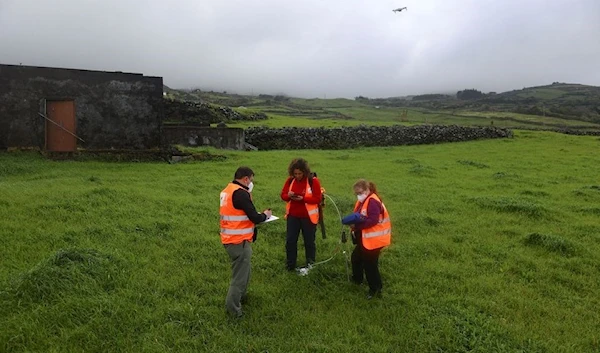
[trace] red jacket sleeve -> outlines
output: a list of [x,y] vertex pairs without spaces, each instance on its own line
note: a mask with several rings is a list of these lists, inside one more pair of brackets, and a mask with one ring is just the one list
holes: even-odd
[[290,201],[291,200],[288,194],[290,186],[292,179],[291,177],[288,177],[285,182],[280,195],[282,200],[286,202]]

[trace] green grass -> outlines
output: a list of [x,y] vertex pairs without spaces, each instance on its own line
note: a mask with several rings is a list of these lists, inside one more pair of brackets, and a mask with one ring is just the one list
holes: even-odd
[[327,99],[314,98],[312,99],[292,98],[291,101],[293,104],[306,107],[321,108],[337,108],[360,107],[366,107],[363,103],[353,100],[341,98]]
[[[600,225],[598,221],[600,193],[599,139],[542,132],[517,131],[513,139],[430,145],[330,151],[297,151],[249,152],[217,151],[229,157],[224,161],[179,164],[48,161],[34,153],[0,153],[0,299],[0,351],[13,352],[457,352],[600,352],[600,323],[598,319],[600,284]],[[393,244],[381,255],[380,266],[385,287],[383,300],[366,301],[366,289],[347,282],[344,256],[340,254],[303,277],[285,272],[285,223],[281,221],[260,225],[259,241],[254,245],[253,271],[247,315],[239,322],[225,316],[224,301],[230,275],[228,259],[218,237],[218,195],[239,165],[249,165],[256,171],[254,199],[259,208],[271,207],[276,215],[283,216],[284,204],[278,197],[291,158],[305,156],[342,212],[349,213],[354,200],[351,185],[360,176],[375,181],[391,215],[394,229]],[[330,201],[325,210],[329,238],[317,240],[317,260],[327,260],[337,248],[340,231],[338,214]],[[351,251],[349,243],[340,249]]]
[[[600,129],[592,105],[578,105],[577,102],[592,102],[598,95],[598,87],[578,85],[556,84],[556,85],[536,87],[502,93],[497,96],[506,98],[500,102],[489,101],[470,103],[453,100],[442,102],[405,102],[412,107],[397,107],[395,102],[392,107],[385,106],[385,98],[380,106],[376,106],[374,102],[367,104],[362,101],[341,98],[329,99],[314,98],[310,99],[285,97],[281,99],[265,96],[253,96],[201,91],[184,91],[167,89],[168,97],[183,100],[209,102],[219,105],[231,106],[241,113],[263,112],[270,118],[266,121],[248,122],[232,122],[233,126],[246,127],[261,125],[271,127],[295,126],[316,127],[354,126],[361,124],[379,125],[402,124],[426,124],[490,126],[531,129],[553,129],[560,128],[583,129]],[[513,111],[522,111],[532,105],[543,106],[548,116],[521,114]],[[524,99],[534,100],[523,102]],[[402,115],[406,110],[407,116]]]
[[[599,129],[600,125],[582,121],[570,120],[512,113],[488,112],[433,112],[416,109],[406,109],[407,113],[406,119],[401,115],[404,109],[382,107],[378,109],[371,107],[347,108],[335,108],[319,111],[303,110],[267,109],[262,110],[254,108],[242,111],[263,111],[268,115],[268,120],[233,122],[227,125],[238,127],[265,126],[273,128],[278,128],[291,126],[304,127],[322,127],[354,126],[363,124],[372,125],[389,125],[400,124],[404,125],[427,124],[474,126],[518,127],[536,129],[568,128],[589,129]],[[336,113],[342,114],[336,117]]]
[[246,128],[256,126],[264,126],[272,128],[280,128],[293,126],[296,127],[324,127],[328,128],[346,126],[355,126],[363,124],[375,125],[390,125],[395,124],[398,122],[390,121],[368,121],[352,119],[336,118],[325,118],[297,117],[286,115],[282,115],[267,113],[269,118],[267,120],[251,121],[244,121],[228,123],[227,125],[231,127],[239,127]]
[[[597,109],[600,87],[572,84],[556,83],[551,85],[532,87],[500,93],[475,101],[462,101],[453,99],[405,101],[398,98],[374,98],[370,100],[356,100],[340,98],[328,99],[314,98],[308,99],[278,96],[258,95],[242,95],[222,92],[177,90],[165,88],[168,98],[183,100],[209,102],[214,104],[235,107],[243,106],[277,116],[291,116],[299,118],[328,119],[333,115],[341,113],[363,123],[388,124],[398,120],[408,124],[421,123],[475,125],[490,125],[493,120],[495,126],[504,127],[545,129],[558,128],[600,129],[600,122]],[[409,106],[409,117],[401,118],[401,112],[407,108],[403,105]],[[335,125],[330,121],[325,121],[326,126]],[[519,114],[535,112],[540,115]]]
[[[405,125],[426,124],[477,126],[517,127],[535,129],[569,128],[588,129],[600,129],[599,124],[582,121],[506,112],[441,111],[433,111],[417,108],[380,107],[362,105],[361,103],[349,104],[355,102],[348,100],[318,100],[291,99],[293,103],[274,106],[260,105],[238,110],[245,113],[254,112],[263,112],[268,116],[268,120],[233,122],[229,125],[238,127],[265,126],[275,128],[290,126],[307,127],[321,127],[354,126],[362,124],[375,125],[386,125],[401,124]],[[401,114],[406,111],[406,118]]]
[[522,114],[506,112],[460,112],[456,115],[474,116],[475,117],[484,118],[489,123],[492,119],[495,125],[503,124],[509,126],[519,126],[523,127],[527,126],[540,128],[543,127],[585,128],[599,129],[600,125],[594,123],[583,121],[540,116],[534,115]]
[[531,97],[540,99],[549,100],[559,98],[563,96],[567,92],[559,89],[553,88],[540,88],[536,87],[534,88],[530,88],[518,94],[518,96],[522,98],[526,98]]

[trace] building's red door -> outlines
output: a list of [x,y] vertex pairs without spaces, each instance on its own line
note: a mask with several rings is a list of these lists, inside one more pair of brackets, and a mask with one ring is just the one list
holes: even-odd
[[49,151],[56,151],[60,152],[75,151],[77,146],[76,137],[76,129],[75,108],[74,101],[70,100],[71,101],[47,101],[46,106],[46,112],[47,116],[52,122],[46,120],[46,149]]

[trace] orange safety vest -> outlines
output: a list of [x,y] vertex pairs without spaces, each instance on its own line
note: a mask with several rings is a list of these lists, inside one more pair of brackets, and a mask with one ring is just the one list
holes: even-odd
[[[318,224],[319,218],[319,204],[312,204],[304,203],[308,213],[310,219],[313,224]],[[312,188],[306,179],[307,187],[306,192],[304,197],[312,197]],[[292,200],[287,201],[285,218],[287,219],[290,209]],[[292,191],[292,184],[297,181],[293,178],[290,184],[289,191]]]
[[[371,198],[380,202],[383,208],[383,213],[379,215],[379,222],[374,226],[362,230],[362,241],[363,245],[366,249],[371,250],[387,246],[391,244],[391,223],[388,211],[377,195],[371,194],[365,200],[360,211],[361,215],[367,216],[368,202]],[[360,202],[357,202],[354,209],[354,213],[358,211],[360,206]]]
[[248,217],[244,211],[234,207],[232,198],[235,191],[244,187],[230,182],[227,187],[220,193],[220,233],[222,244],[237,244],[241,243],[245,240],[252,242],[255,225]]

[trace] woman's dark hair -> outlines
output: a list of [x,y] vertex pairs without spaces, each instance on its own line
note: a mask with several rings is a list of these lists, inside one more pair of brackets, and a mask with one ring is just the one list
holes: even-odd
[[298,169],[302,171],[303,172],[305,177],[309,177],[311,172],[307,161],[302,158],[298,158],[292,160],[288,168],[288,172],[289,176],[293,177],[294,173],[294,170]]

